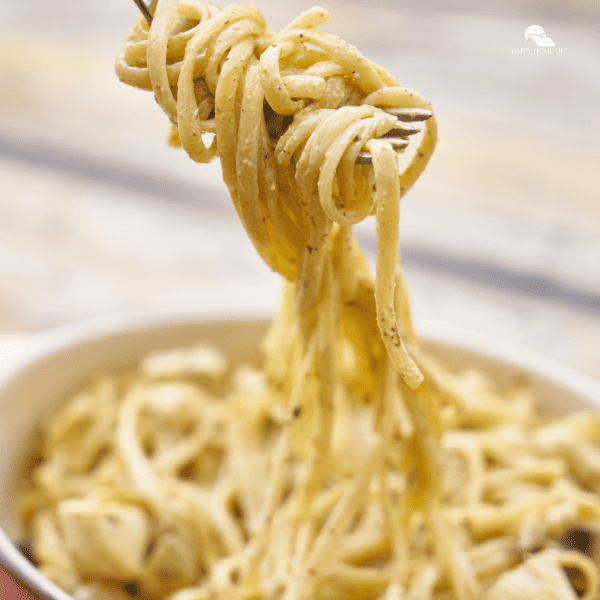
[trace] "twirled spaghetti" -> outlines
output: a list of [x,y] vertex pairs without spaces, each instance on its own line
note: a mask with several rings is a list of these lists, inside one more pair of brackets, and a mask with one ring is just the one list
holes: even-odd
[[[404,87],[385,69],[369,61],[343,39],[316,30],[330,15],[318,6],[301,15],[276,36],[268,30],[262,16],[254,7],[232,4],[223,10],[211,5],[171,1],[158,3],[150,30],[140,16],[117,63],[117,73],[123,81],[152,91],[176,129],[181,144],[192,159],[203,163],[220,156],[224,179],[238,213],[254,245],[269,265],[292,281],[298,279],[297,298],[306,331],[310,330],[312,309],[322,289],[324,264],[328,255],[327,240],[334,224],[349,228],[373,212],[377,213],[379,244],[377,291],[379,320],[389,352],[409,386],[416,387],[422,378],[399,338],[391,305],[398,245],[398,208],[400,199],[423,170],[433,150],[437,136],[435,117],[427,122],[423,139],[408,166],[399,172],[395,153],[387,141],[373,142],[373,168],[355,165],[358,152],[395,127],[397,120],[379,107],[432,108],[418,93]],[[213,143],[207,148],[202,135],[215,133]]]
[[[140,15],[116,64],[121,80],[152,91],[172,123],[172,138],[198,163],[220,157],[224,179],[243,225],[266,263],[286,277],[282,306],[263,343],[266,360],[262,372],[242,367],[229,374],[224,356],[202,347],[149,356],[134,374],[102,376],[66,404],[47,429],[43,457],[23,509],[43,571],[74,595],[101,598],[115,592],[115,582],[145,598],[271,600],[345,599],[420,600],[557,600],[598,598],[598,567],[585,553],[564,551],[565,533],[575,525],[594,530],[600,523],[600,500],[589,491],[600,473],[597,416],[579,415],[545,426],[536,422],[532,396],[523,384],[499,393],[480,372],[451,373],[424,352],[411,324],[408,296],[398,258],[400,200],[425,167],[437,140],[435,119],[428,120],[420,144],[404,168],[384,135],[397,123],[382,107],[430,108],[429,103],[344,41],[316,29],[329,15],[314,7],[275,35],[254,7],[234,4],[224,9],[192,1],[159,0],[150,29]],[[352,226],[373,213],[376,219],[377,249],[375,281],[352,232]],[[362,149],[370,151],[373,166],[355,164]]]

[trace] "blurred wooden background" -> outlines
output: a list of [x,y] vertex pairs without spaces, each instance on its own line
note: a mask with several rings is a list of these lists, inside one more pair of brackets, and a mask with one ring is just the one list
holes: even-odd
[[[337,0],[320,2],[334,17],[323,29],[338,33],[431,100],[440,121],[440,143],[429,168],[403,203],[403,253],[418,318],[440,318],[531,346],[600,378],[600,62],[599,8],[597,2],[399,2]],[[223,293],[240,284],[275,298],[280,282],[259,260],[235,218],[216,163],[201,167],[165,144],[167,121],[151,96],[118,83],[112,66],[137,11],[131,0],[3,0],[0,16],[0,332],[39,332],[62,323],[108,313],[170,307],[192,307],[208,294]],[[255,2],[273,29],[279,29],[313,2],[261,0]],[[514,50],[529,48],[523,34],[530,24],[540,24],[564,54],[531,55]],[[374,247],[373,222],[359,228],[360,238],[369,252]]]

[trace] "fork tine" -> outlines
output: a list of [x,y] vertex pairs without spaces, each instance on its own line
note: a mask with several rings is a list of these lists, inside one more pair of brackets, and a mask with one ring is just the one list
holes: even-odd
[[403,123],[401,126],[397,126],[381,136],[382,138],[393,137],[402,137],[412,135],[418,133],[422,130],[407,123]]
[[[409,140],[405,138],[399,138],[389,137],[385,140],[390,143],[393,149],[397,151],[401,151],[405,149],[409,144]],[[355,164],[360,165],[368,165],[372,164],[372,155],[367,151],[361,151],[356,159]]]
[[134,0],[135,3],[146,20],[149,26],[150,25],[152,24],[153,17],[150,12],[148,7],[144,4],[143,0]]
[[405,122],[424,121],[433,116],[433,112],[426,109],[401,107],[377,107],[396,117],[399,121]]
[[357,157],[356,161],[355,162],[356,165],[368,165],[372,164],[372,156],[369,152],[365,151],[361,151]]
[[409,145],[409,140],[405,138],[401,137],[386,137],[385,140],[390,143],[393,149],[398,151],[403,150]]

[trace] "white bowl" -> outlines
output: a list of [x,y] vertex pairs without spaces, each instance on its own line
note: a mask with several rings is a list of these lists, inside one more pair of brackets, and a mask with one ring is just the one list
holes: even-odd
[[[24,358],[0,380],[0,437],[1,443],[0,484],[0,560],[40,596],[54,600],[68,600],[72,598],[43,576],[20,552],[11,540],[19,539],[20,529],[17,517],[17,499],[24,472],[24,461],[32,442],[31,437],[35,425],[53,412],[60,401],[76,388],[91,374],[100,369],[133,365],[146,353],[161,349],[185,346],[201,340],[207,341],[226,351],[235,361],[256,362],[258,343],[268,324],[267,310],[236,311],[221,310],[183,315],[158,315],[116,318],[67,327],[55,331],[29,356]],[[418,328],[429,349],[456,367],[468,365],[488,371],[500,384],[518,373],[525,373],[533,386],[544,415],[553,416],[584,408],[600,407],[600,383],[554,361],[526,349],[483,337],[478,334],[454,327],[432,322],[421,322]]]

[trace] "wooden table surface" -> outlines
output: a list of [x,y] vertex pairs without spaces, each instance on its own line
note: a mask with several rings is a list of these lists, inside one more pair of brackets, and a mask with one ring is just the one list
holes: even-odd
[[[440,124],[440,143],[430,166],[403,203],[403,253],[417,317],[442,319],[528,345],[600,378],[600,52],[598,3],[459,3],[452,6],[431,1],[418,3],[339,1],[321,2],[334,16],[324,29],[340,34],[432,101]],[[230,205],[217,165],[197,166],[180,151],[165,147],[166,119],[151,96],[118,83],[112,66],[137,10],[131,1],[4,0],[0,24],[0,333],[38,332],[69,321],[115,312],[194,306],[204,296],[243,284],[276,296],[280,281],[261,262],[246,239]],[[312,2],[255,1],[274,29],[280,28]],[[540,24],[557,45],[554,54],[532,54],[523,34],[530,24]],[[357,228],[367,251],[374,249],[373,222]]]

